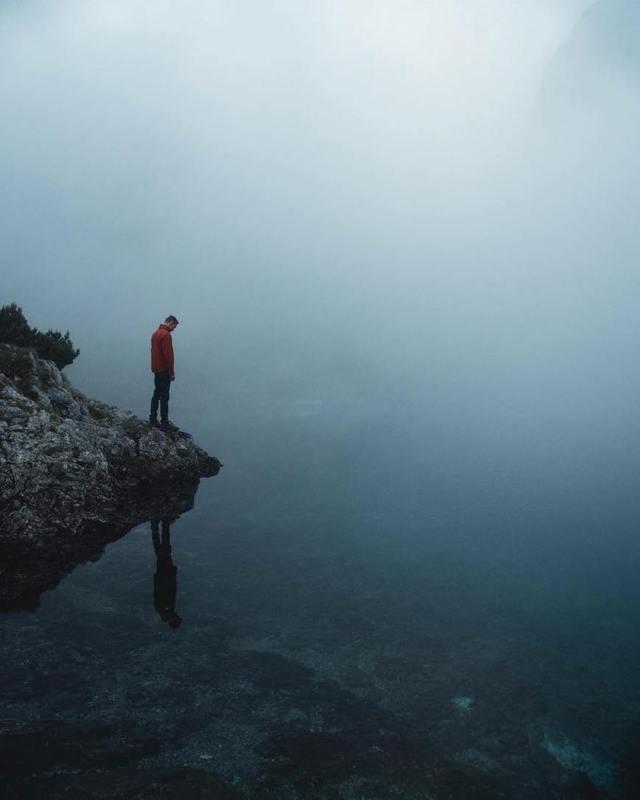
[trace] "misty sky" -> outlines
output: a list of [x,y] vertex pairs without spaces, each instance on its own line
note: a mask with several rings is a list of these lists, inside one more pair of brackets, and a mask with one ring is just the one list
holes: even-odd
[[172,312],[182,321],[176,339],[178,379],[210,387],[221,403],[277,407],[341,391],[370,396],[386,387],[408,386],[415,396],[513,416],[574,412],[589,419],[632,410],[640,388],[638,374],[638,77],[637,62],[617,57],[617,31],[625,31],[631,0],[592,4],[581,0],[334,0],[303,2],[123,0],[4,1],[0,9],[0,241],[0,298],[20,303],[33,325],[69,329],[82,354],[69,373],[85,391],[145,414],[149,334],[161,318]]

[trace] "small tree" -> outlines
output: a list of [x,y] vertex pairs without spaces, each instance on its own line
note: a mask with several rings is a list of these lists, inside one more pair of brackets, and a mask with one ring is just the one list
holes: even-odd
[[11,304],[3,306],[0,310],[0,341],[25,347],[32,346],[32,331],[21,309],[15,302]]
[[40,358],[53,361],[60,370],[72,363],[79,354],[79,349],[75,349],[72,342],[68,330],[64,335],[59,331],[50,330],[44,333],[34,330],[34,345]]
[[40,358],[53,361],[58,368],[62,369],[73,362],[80,353],[79,349],[75,349],[72,342],[68,330],[64,335],[59,331],[49,330],[45,333],[30,327],[20,307],[13,303],[0,308],[0,342],[12,344],[23,347],[33,347]]

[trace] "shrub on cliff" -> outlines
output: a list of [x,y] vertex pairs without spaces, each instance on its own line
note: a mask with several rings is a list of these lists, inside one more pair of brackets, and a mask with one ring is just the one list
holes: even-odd
[[0,307],[0,342],[16,345],[22,347],[33,347],[40,358],[51,360],[60,369],[72,363],[79,354],[79,350],[74,348],[68,330],[64,335],[59,331],[49,330],[45,333],[29,325],[20,307],[14,303]]

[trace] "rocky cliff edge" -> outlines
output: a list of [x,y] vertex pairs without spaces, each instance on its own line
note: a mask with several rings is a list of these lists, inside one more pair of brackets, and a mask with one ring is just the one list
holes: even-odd
[[200,477],[217,474],[221,464],[195,444],[189,434],[153,429],[134,415],[89,398],[74,388],[52,362],[39,359],[32,349],[0,344],[0,510],[2,517],[0,540],[34,540],[63,534],[66,539],[87,530],[116,524],[121,527],[129,522],[136,524],[141,512],[135,509],[143,497],[146,508],[153,508],[152,494],[162,506],[162,497],[180,485],[196,485]]

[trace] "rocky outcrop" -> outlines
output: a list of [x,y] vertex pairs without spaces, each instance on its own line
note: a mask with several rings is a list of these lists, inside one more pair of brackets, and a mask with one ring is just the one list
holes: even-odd
[[191,506],[199,478],[216,474],[221,463],[197,446],[188,433],[154,430],[134,415],[88,398],[76,390],[52,362],[39,359],[33,350],[0,344],[0,511],[2,515],[0,542],[4,553],[2,572],[11,561],[13,572],[34,562],[43,562],[53,553],[87,548],[90,539],[113,539],[141,521],[152,517],[175,516]]

